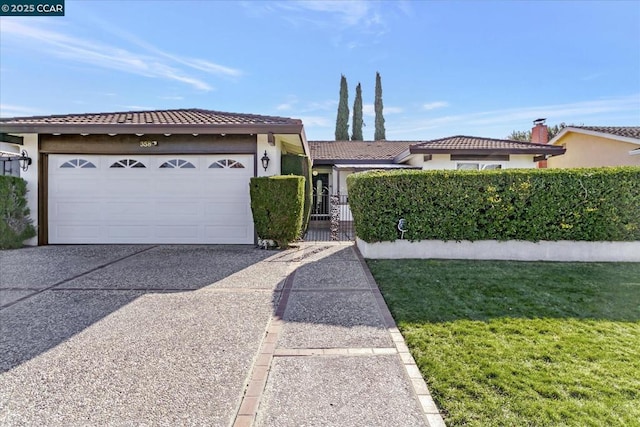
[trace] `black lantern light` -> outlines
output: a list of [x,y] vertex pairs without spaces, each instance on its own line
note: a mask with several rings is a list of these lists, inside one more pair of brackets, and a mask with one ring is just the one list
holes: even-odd
[[21,169],[26,172],[31,164],[32,164],[32,160],[28,155],[27,151],[23,149],[19,158],[17,159],[19,160]]
[[270,161],[270,159],[267,154],[266,149],[262,158],[261,157],[262,166],[266,172]]

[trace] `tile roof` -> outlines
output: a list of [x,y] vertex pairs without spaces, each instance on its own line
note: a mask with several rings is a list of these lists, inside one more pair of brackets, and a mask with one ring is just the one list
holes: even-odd
[[261,131],[276,131],[287,127],[287,133],[302,132],[302,121],[298,119],[272,116],[223,112],[193,108],[188,109],[93,113],[7,118],[0,118],[0,132],[25,132],[46,133],[63,132],[70,133],[86,131],[94,133],[119,132],[127,132],[157,130],[157,131],[178,132],[182,130],[186,133],[196,132],[203,133],[212,133],[236,129],[241,133],[258,133],[253,131],[257,129]]
[[568,126],[568,128],[586,130],[596,132],[609,134],[617,136],[636,139],[640,140],[640,126],[610,127],[612,126]]
[[309,141],[310,152],[311,156],[315,163],[333,163],[336,161],[385,161],[392,164],[394,158],[402,152],[407,150],[411,144],[415,144],[418,141]]
[[44,116],[1,118],[0,123],[5,124],[11,123],[32,124],[158,124],[163,125],[170,124],[197,125],[204,124],[208,125],[249,124],[298,124],[301,120],[280,117],[222,112],[202,109],[177,109],[173,110],[134,111],[124,112],[90,113]]
[[528,153],[533,154],[560,154],[559,147],[518,141],[459,135],[445,138],[422,142],[411,146],[410,153],[468,153],[481,153],[524,154]]

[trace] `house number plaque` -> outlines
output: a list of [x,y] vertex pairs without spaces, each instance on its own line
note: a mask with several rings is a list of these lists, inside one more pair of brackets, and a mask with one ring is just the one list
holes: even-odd
[[154,147],[158,145],[158,142],[156,141],[144,140],[146,141],[140,141],[139,145],[141,146],[139,147],[145,148]]

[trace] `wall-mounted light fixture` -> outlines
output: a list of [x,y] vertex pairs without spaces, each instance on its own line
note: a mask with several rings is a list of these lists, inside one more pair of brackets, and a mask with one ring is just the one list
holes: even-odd
[[32,160],[28,155],[27,151],[23,149],[21,152],[21,154],[18,158],[20,165],[21,169],[26,172],[31,164],[32,164]]
[[261,157],[262,166],[266,172],[270,161],[270,159],[267,154],[266,149],[262,158]]

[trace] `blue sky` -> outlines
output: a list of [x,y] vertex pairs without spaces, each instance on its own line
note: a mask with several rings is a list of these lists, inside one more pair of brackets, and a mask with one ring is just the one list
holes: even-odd
[[22,17],[0,18],[0,113],[2,117],[154,109],[197,108],[302,118],[309,140],[333,139],[341,74],[347,76],[351,109],[358,81],[362,84],[365,109],[365,140],[374,137],[373,101],[376,70],[381,72],[387,139],[424,140],[460,134],[504,138],[513,130],[528,130],[535,118],[547,117],[549,125],[562,122],[589,125],[640,125],[640,1],[578,1],[564,2],[542,1],[393,1],[381,2],[359,1],[154,1],[66,0],[65,17]]

